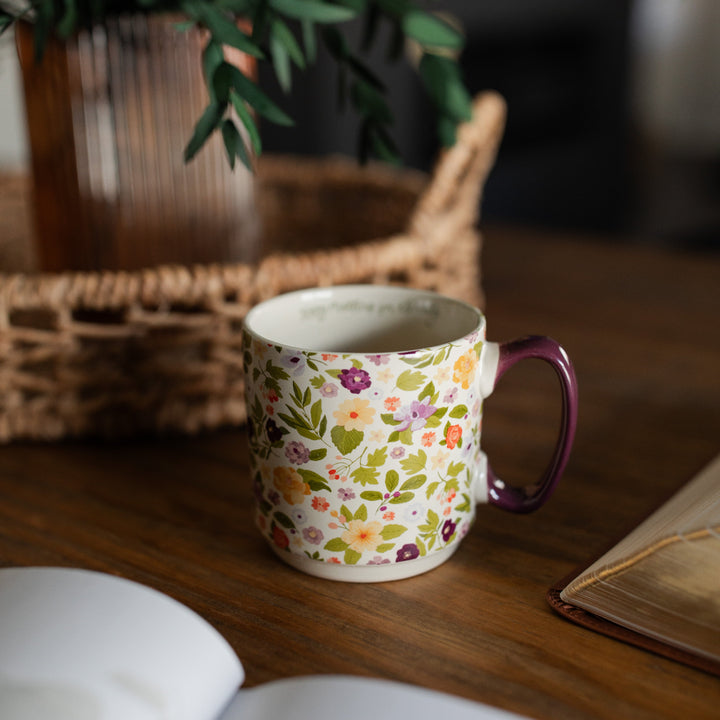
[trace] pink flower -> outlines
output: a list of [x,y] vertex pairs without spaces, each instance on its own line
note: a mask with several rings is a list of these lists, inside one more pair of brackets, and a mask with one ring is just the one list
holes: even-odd
[[318,511],[323,512],[327,511],[329,507],[329,502],[323,498],[317,495],[312,498],[311,504],[314,509]]
[[431,404],[427,396],[422,402],[413,400],[409,406],[404,406],[398,410],[393,417],[394,421],[399,421],[400,425],[396,428],[400,433],[410,428],[412,432],[418,430],[425,426],[428,418],[434,414],[437,408]]

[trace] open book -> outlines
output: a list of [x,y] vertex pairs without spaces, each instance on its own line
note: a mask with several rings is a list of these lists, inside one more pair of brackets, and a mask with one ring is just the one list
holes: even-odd
[[[569,583],[563,582],[561,592],[551,590],[547,598],[555,609],[577,622],[713,672],[720,673],[720,455],[708,466],[627,536]],[[611,625],[604,625],[602,619],[632,632],[626,635]]]
[[519,717],[485,705],[421,688],[377,679],[343,676],[317,676],[280,680],[250,689],[240,689],[244,678],[244,669],[230,646],[215,629],[188,608],[161,593],[125,579],[92,571],[55,568],[0,568],[0,719],[7,720],[272,720],[287,717],[297,720],[365,720],[370,715],[376,720],[410,717],[423,720],[451,717],[455,720],[508,720]]

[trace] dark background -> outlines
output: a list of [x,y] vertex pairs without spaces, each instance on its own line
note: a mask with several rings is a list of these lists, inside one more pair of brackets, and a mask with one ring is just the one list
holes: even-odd
[[[634,123],[631,100],[633,91],[631,37],[632,1],[628,0],[446,0],[439,5],[462,21],[468,42],[460,63],[471,93],[488,88],[500,91],[509,103],[508,125],[495,168],[488,183],[482,209],[484,222],[507,222],[561,230],[582,231],[697,249],[720,249],[720,152],[701,158],[684,159],[652,148]],[[290,98],[278,90],[270,67],[262,67],[260,82],[297,120],[295,128],[287,129],[263,123],[264,146],[267,151],[320,155],[332,153],[355,155],[357,123],[350,110],[339,112],[335,97],[335,65],[322,54],[309,76],[296,83]],[[382,36],[369,62],[386,83],[395,118],[394,137],[408,166],[429,170],[437,151],[433,113],[414,70],[408,62],[386,63]],[[348,28],[352,46],[359,46],[360,27]]]

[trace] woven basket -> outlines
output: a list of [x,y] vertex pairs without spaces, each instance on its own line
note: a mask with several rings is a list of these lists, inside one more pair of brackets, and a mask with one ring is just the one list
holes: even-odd
[[478,218],[481,191],[494,160],[504,124],[505,104],[495,93],[484,93],[475,100],[473,120],[460,128],[457,144],[440,159],[430,180],[420,173],[373,166],[362,169],[350,160],[306,160],[263,156],[258,171],[258,200],[263,226],[263,247],[268,250],[258,265],[164,266],[133,272],[66,273],[53,275],[22,273],[0,275],[0,441],[103,435],[108,437],[168,431],[190,433],[243,423],[246,416],[243,395],[241,328],[246,311],[259,301],[296,288],[344,283],[391,283],[431,289],[481,305]]

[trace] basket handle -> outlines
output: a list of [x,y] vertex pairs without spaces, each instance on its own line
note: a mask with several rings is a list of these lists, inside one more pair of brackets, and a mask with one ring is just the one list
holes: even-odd
[[447,231],[456,232],[464,228],[472,227],[478,222],[480,201],[485,182],[493,166],[505,126],[506,112],[506,103],[502,96],[494,91],[486,91],[477,95],[473,100],[471,120],[459,126],[456,143],[440,155],[430,183],[420,196],[414,211],[409,220],[408,231],[413,234],[424,235],[431,229],[436,232],[438,222],[448,223]]

